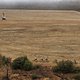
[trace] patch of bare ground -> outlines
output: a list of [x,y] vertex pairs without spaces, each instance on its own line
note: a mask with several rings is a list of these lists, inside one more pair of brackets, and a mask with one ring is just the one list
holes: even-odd
[[[66,78],[69,80],[71,80],[76,74],[73,73],[63,74],[54,73],[50,67],[41,66],[43,67],[35,70],[28,71],[18,70],[14,70],[9,67],[8,68],[8,73],[9,75],[8,76],[10,80],[61,80],[61,78],[67,79]],[[0,79],[2,80],[2,77],[6,75],[6,67],[1,67],[0,70]],[[32,75],[34,74],[41,76],[40,77],[36,79],[32,79]]]
[[[10,80],[33,80],[31,76],[34,74],[36,74],[42,77],[35,79],[36,80],[60,80],[60,78],[58,76],[54,75],[52,71],[51,70],[51,69],[44,67],[41,69],[34,70],[30,71],[26,71],[16,70],[9,69],[9,76]],[[0,78],[1,80],[3,76],[6,75],[6,69],[4,69],[2,68],[0,72],[1,76],[0,74]]]

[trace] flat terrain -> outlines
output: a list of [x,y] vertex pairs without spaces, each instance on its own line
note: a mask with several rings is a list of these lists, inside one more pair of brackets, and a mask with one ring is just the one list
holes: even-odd
[[27,55],[28,56],[30,60],[34,60],[36,58],[39,60],[37,61],[41,61],[41,59],[45,59],[48,58],[51,63],[54,62],[55,59],[60,60],[65,59],[69,59],[74,61],[75,58],[79,63],[80,57],[80,13],[76,11],[61,11],[41,10],[7,10],[0,10],[0,16],[2,16],[2,12],[5,12],[7,19],[8,20],[4,21],[0,20],[0,53],[4,55],[9,56],[13,58],[18,57],[16,56],[20,56]]

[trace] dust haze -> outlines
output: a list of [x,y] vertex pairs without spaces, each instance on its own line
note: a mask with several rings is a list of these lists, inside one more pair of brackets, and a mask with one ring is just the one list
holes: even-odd
[[2,9],[6,8],[4,9],[39,9],[37,10],[41,9],[45,10],[49,9],[53,10],[54,9],[65,9],[63,10],[67,9],[70,10],[68,9],[72,10],[70,9],[75,10],[80,10],[80,1],[78,0],[16,0],[18,1],[14,0],[2,0],[4,1],[0,1],[0,8]]

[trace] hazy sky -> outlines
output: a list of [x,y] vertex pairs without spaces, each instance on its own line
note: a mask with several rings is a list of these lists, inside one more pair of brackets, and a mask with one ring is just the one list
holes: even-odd
[[75,2],[76,1],[80,1],[80,0],[0,0],[0,3],[11,3],[24,2],[58,2],[67,1],[71,1]]
[[[0,0],[1,1],[39,1],[37,0]],[[47,0],[50,1],[62,1],[60,0]],[[46,1],[44,0],[38,0],[41,1]]]
[[63,1],[61,0],[0,0],[0,3],[15,3],[19,2],[17,3],[22,2],[30,2],[28,3],[33,2],[52,2],[59,1]]
[[10,2],[41,2],[39,1],[43,2],[47,2],[46,1],[50,2],[59,1],[78,1],[76,0],[0,0],[0,2],[7,2],[5,3]]
[[62,9],[65,9],[72,8],[70,9],[75,8],[76,8],[80,9],[80,0],[0,0],[0,8],[19,8],[32,9],[37,9],[35,8],[44,9],[60,9],[58,8]]
[[46,1],[80,1],[78,0],[0,0],[0,2],[28,2],[26,1],[30,2],[41,1],[43,2]]

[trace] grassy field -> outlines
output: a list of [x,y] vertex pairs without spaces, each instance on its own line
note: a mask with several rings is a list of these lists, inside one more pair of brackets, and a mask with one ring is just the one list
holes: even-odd
[[40,10],[35,11],[37,10],[0,10],[0,16],[2,16],[2,12],[5,12],[7,19],[6,21],[0,21],[0,53],[4,55],[9,56],[13,58],[18,57],[16,56],[20,56],[27,55],[28,56],[30,60],[35,60],[33,59],[37,58],[39,62],[41,59],[45,59],[48,58],[51,63],[54,62],[55,59],[60,60],[65,59],[69,59],[74,61],[75,58],[79,63],[80,55],[80,13],[75,11],[60,11],[42,10],[38,11]]

